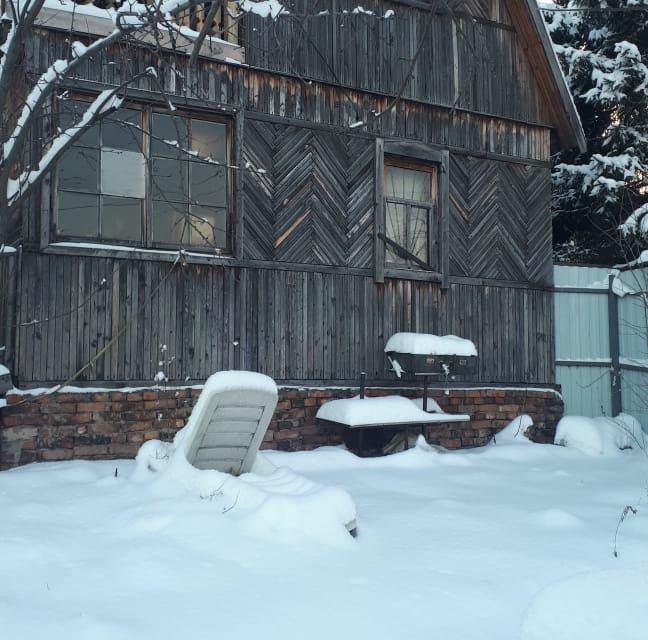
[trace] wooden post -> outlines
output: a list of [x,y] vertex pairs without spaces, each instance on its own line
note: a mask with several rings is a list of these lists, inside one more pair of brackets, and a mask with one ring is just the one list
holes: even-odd
[[619,318],[618,315],[618,302],[617,297],[613,291],[614,275],[610,273],[608,281],[608,314],[611,367],[611,397],[612,417],[616,416],[622,412],[621,373],[620,366]]
[[385,232],[385,220],[384,191],[383,187],[384,183],[383,171],[384,141],[377,137],[375,151],[375,204],[374,227],[374,281],[377,283],[384,283],[385,275],[385,245],[381,237]]
[[360,399],[364,399],[365,397],[366,371],[365,373],[364,371],[360,373]]

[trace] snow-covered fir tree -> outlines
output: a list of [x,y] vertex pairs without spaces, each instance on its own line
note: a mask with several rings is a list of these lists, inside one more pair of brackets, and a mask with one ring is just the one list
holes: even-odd
[[546,10],[545,16],[556,50],[582,120],[588,143],[587,153],[570,151],[559,153],[554,162],[554,229],[557,259],[561,260],[608,263],[629,258],[639,249],[648,245],[648,0],[558,0],[556,5],[541,4],[541,8],[570,9],[575,11]]

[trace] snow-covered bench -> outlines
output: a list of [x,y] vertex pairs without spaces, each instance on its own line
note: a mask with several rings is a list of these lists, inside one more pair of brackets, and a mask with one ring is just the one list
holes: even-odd
[[471,416],[464,414],[453,414],[445,413],[433,399],[427,397],[427,412],[421,408],[424,399],[413,400],[400,396],[366,397],[356,396],[348,399],[334,400],[324,403],[318,411],[316,416],[319,420],[329,423],[337,424],[352,430],[360,430],[360,439],[362,443],[362,429],[383,429],[400,430],[405,432],[405,448],[408,448],[408,433],[410,429],[419,427],[423,433],[424,427],[451,423],[468,422]]

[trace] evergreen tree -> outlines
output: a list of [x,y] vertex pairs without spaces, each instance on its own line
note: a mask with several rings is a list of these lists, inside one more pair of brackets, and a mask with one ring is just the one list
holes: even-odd
[[627,260],[648,243],[648,0],[559,0],[553,8],[568,8],[576,11],[545,11],[545,18],[585,130],[588,146],[586,153],[570,151],[559,153],[554,162],[554,234],[557,259],[582,262],[607,263]]

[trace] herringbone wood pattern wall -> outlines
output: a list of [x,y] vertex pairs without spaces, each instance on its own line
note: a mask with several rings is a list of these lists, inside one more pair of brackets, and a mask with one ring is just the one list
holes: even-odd
[[[367,267],[372,266],[372,239],[375,192],[374,175],[375,152],[373,140],[293,126],[281,126],[247,118],[245,125],[243,156],[252,167],[264,169],[265,173],[248,172],[245,176],[243,258],[308,264]],[[449,251],[451,275],[518,281],[551,282],[551,223],[549,215],[550,182],[547,168],[453,154],[450,165],[450,236]]]
[[550,183],[549,170],[542,167],[502,162],[456,155],[451,155],[450,178],[450,268],[453,275],[546,283],[551,282],[551,220],[549,215],[550,199]]
[[292,126],[280,126],[248,118],[245,124],[243,159],[253,167],[265,169],[265,173],[249,172],[245,175],[243,257],[294,263],[364,267],[371,267],[374,196],[374,145],[372,140]]

